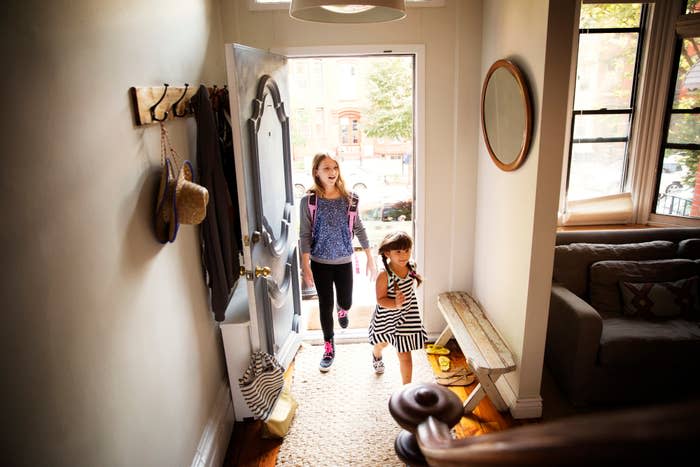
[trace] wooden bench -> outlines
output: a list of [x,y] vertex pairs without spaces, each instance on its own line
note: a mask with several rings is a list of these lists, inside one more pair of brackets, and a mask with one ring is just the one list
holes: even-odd
[[478,303],[466,292],[448,292],[438,295],[438,307],[446,321],[447,325],[436,341],[437,345],[444,345],[454,336],[478,382],[478,384],[464,403],[465,412],[473,411],[486,394],[498,411],[506,411],[508,407],[495,386],[496,380],[503,374],[513,371],[516,367],[512,354],[484,313]]

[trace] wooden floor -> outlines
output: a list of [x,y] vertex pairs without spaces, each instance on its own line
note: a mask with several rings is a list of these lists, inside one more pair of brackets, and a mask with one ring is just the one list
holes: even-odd
[[[277,456],[282,440],[261,439],[261,421],[253,422],[236,422],[223,467],[250,466],[271,467],[275,465]],[[499,413],[486,396],[474,411],[472,415],[463,417],[459,425],[454,430],[457,437],[475,436],[529,423],[539,423],[541,419],[531,420],[517,420],[512,418],[509,412]],[[451,350],[450,356],[453,371],[467,366],[466,361],[455,341],[451,340],[446,346]],[[468,386],[449,386],[463,401],[476,386],[476,382]],[[439,376],[441,372],[438,365],[436,356],[428,355],[429,360],[435,374]],[[294,369],[292,364],[287,370],[285,377],[290,379]],[[386,442],[393,443],[393,439]]]

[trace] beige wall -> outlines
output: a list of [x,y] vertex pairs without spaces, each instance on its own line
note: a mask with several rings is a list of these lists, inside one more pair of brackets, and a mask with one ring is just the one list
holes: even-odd
[[[100,1],[81,0],[72,2],[18,2],[4,12],[1,29],[3,48],[3,169],[0,174],[4,218],[0,238],[4,250],[2,292],[4,317],[0,331],[2,350],[3,432],[4,459],[12,465],[93,466],[182,466],[191,464],[218,392],[226,380],[220,334],[207,305],[207,291],[202,276],[197,228],[183,225],[174,244],[160,245],[151,230],[159,163],[159,127],[134,128],[128,92],[130,86],[191,83],[224,84],[225,78],[218,0]],[[192,118],[168,124],[174,145],[183,157],[194,158],[194,122]]]
[[425,190],[419,196],[419,202],[424,203],[425,220],[417,219],[427,227],[415,236],[424,249],[425,264],[419,265],[426,278],[423,294],[425,301],[425,324],[430,332],[439,332],[444,324],[435,305],[437,294],[448,289],[470,288],[473,249],[474,189],[478,136],[478,106],[480,90],[479,76],[481,24],[481,1],[447,0],[444,8],[409,8],[407,17],[401,21],[382,24],[358,25],[332,25],[302,22],[290,18],[287,11],[281,10],[250,12],[245,1],[222,0],[222,15],[224,40],[264,49],[278,49],[289,47],[372,44],[425,44],[425,131],[426,151],[424,163]]
[[511,408],[515,415],[539,414],[541,402],[539,395],[551,280],[556,214],[562,158],[570,48],[573,1],[560,1],[550,8],[548,0],[509,0],[500,2],[484,2],[481,73],[483,77],[493,61],[503,58],[510,59],[520,67],[530,85],[534,116],[533,137],[528,157],[522,167],[512,172],[501,171],[490,159],[482,139],[479,148],[474,276],[474,294],[516,355],[517,371],[498,387],[507,394],[509,386],[518,404]]

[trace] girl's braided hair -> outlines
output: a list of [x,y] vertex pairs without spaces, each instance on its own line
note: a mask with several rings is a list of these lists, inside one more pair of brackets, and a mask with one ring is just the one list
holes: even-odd
[[[396,231],[385,236],[379,244],[378,252],[381,257],[382,261],[387,272],[391,273],[388,263],[387,253],[392,250],[406,250],[412,248],[413,242],[410,236],[406,232],[400,231]],[[413,262],[409,261],[408,263],[409,275],[410,276],[417,281],[417,286],[421,286],[422,280],[416,271]]]

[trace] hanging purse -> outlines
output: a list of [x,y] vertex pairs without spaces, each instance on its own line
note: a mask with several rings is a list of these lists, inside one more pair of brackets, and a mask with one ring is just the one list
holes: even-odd
[[244,399],[256,419],[265,420],[270,414],[281,392],[284,385],[284,370],[274,356],[261,351],[253,353],[248,367],[244,374],[239,380],[239,386]]

